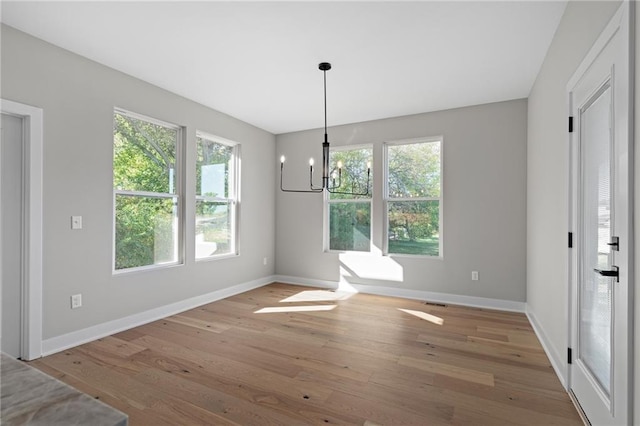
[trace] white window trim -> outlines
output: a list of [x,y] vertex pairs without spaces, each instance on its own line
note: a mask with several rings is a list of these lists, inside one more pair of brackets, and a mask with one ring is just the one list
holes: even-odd
[[[373,205],[374,192],[372,184],[372,192],[369,198],[363,198],[341,199],[331,200],[329,191],[324,191],[323,198],[323,251],[326,253],[332,253],[336,254],[345,253],[372,254],[374,250],[373,232],[374,228]],[[368,201],[370,205],[370,243],[368,251],[344,250],[330,249],[330,216],[329,211],[331,203],[363,203]],[[372,165],[371,169],[373,172],[374,156],[374,149],[373,144],[359,144],[357,145],[350,145],[334,147],[330,147],[330,152],[339,152],[363,149],[371,149]]]
[[[383,147],[383,188],[382,237],[383,255],[393,257],[407,257],[442,260],[443,256],[444,243],[443,232],[444,207],[443,198],[444,176],[444,135],[397,140],[384,142]],[[408,145],[422,143],[432,143],[435,142],[440,142],[440,197],[420,197],[400,198],[390,197],[388,191],[388,179],[389,175],[388,162],[388,150],[389,146]],[[388,214],[388,203],[395,201],[439,201],[439,247],[438,256],[411,254],[393,253],[389,253],[388,240],[389,231]]]
[[[119,190],[114,187],[113,191],[112,208],[112,275],[118,275],[159,269],[184,265],[184,238],[185,234],[184,193],[183,161],[184,137],[185,133],[184,128],[175,124],[157,119],[116,107],[113,111],[113,115],[118,114],[123,115],[171,129],[176,131],[176,152],[174,176],[175,182],[175,194],[140,191]],[[161,198],[177,198],[177,219],[178,223],[177,228],[177,253],[175,261],[122,269],[116,269],[116,195],[139,196]],[[113,185],[113,175],[111,180]]]
[[[241,163],[241,144],[237,142],[215,135],[201,131],[196,131],[196,143],[198,138],[205,139],[212,142],[221,144],[233,148],[230,175],[232,179],[229,190],[231,197],[227,198],[221,197],[209,197],[195,194],[194,205],[196,201],[221,202],[229,202],[232,208],[231,215],[231,225],[232,235],[230,252],[216,255],[197,258],[194,251],[194,257],[196,262],[202,262],[213,261],[240,256],[240,226],[239,222],[240,208],[240,179],[241,175],[240,171]],[[195,248],[195,234],[193,236]],[[193,219],[195,223],[195,212]]]

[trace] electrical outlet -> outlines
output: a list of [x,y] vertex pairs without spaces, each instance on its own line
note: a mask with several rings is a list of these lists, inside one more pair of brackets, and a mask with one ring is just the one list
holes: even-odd
[[263,259],[263,265],[265,265],[265,267],[268,263],[268,259],[269,258],[265,257]]
[[478,281],[479,280],[479,276],[478,271],[472,271],[471,275],[471,279],[474,281]]
[[81,294],[71,295],[71,309],[76,309],[81,307],[82,305],[82,296]]
[[82,229],[82,216],[72,216],[71,219],[71,228],[74,230]]

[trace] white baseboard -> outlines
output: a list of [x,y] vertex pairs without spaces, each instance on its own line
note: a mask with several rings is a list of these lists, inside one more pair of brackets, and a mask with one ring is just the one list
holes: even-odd
[[280,283],[296,285],[316,287],[330,289],[336,289],[339,287],[339,283],[335,281],[321,280],[314,279],[280,275],[274,276],[274,281]]
[[115,320],[44,340],[42,344],[42,356],[46,356],[104,337],[179,313],[209,303],[270,284],[276,280],[272,275],[260,279],[240,284],[163,306]]
[[566,390],[568,385],[567,374],[566,361],[558,351],[556,347],[552,344],[544,332],[544,330],[537,319],[534,313],[527,308],[526,314],[546,354],[550,361],[552,366],[562,385]]
[[273,278],[278,282],[325,288],[336,289],[386,296],[397,297],[429,301],[439,303],[458,305],[506,311],[524,313],[526,304],[522,302],[471,296],[466,296],[453,294],[416,290],[377,286],[341,283],[336,281],[320,280],[279,275],[277,275]]

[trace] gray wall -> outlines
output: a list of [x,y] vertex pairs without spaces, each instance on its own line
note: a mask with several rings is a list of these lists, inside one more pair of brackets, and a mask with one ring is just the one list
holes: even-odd
[[[383,257],[378,254],[344,256],[323,252],[322,239],[323,227],[322,196],[315,194],[276,193],[276,273],[280,275],[335,282],[341,279],[340,266],[346,266],[354,272],[351,277],[344,277],[349,283],[518,301],[525,301],[526,159],[526,144],[527,110],[525,99],[334,127],[328,130],[331,146],[374,144],[374,191],[372,221],[373,225],[372,239],[375,247],[382,247],[383,236],[381,228],[382,146],[384,141],[443,135],[444,174],[443,211],[444,245],[442,259],[416,258],[396,256]],[[320,163],[323,131],[319,129],[278,135],[276,156],[286,155],[286,183],[304,185],[308,182],[308,159],[313,156]],[[480,281],[471,281],[471,270],[479,270]]]
[[[635,374],[634,401],[634,424],[640,424],[640,290],[637,285],[638,281],[638,273],[640,273],[640,248],[638,245],[640,242],[640,171],[638,171],[638,164],[640,164],[640,149],[634,142],[635,148],[635,165],[634,169],[635,177],[635,213],[634,217],[635,227],[635,277],[635,309],[634,313],[635,317],[635,342],[634,347],[635,359],[634,368]],[[640,9],[636,3],[636,13],[635,20],[636,24],[635,55],[635,64],[636,68],[635,75],[635,115],[634,126],[636,135],[640,134],[640,73],[638,73],[638,68],[640,61]]]
[[[634,217],[635,229],[635,259],[634,263],[635,267],[635,295],[634,314],[635,324],[634,329],[635,333],[634,348],[635,359],[634,368],[635,375],[634,384],[634,424],[640,424],[640,283],[639,275],[640,271],[640,248],[638,244],[640,241],[640,173],[637,166],[640,165],[640,149],[635,145],[635,165],[634,169],[635,177],[635,213]],[[640,74],[638,71],[638,66],[640,59],[640,9],[636,3],[635,24],[635,29],[636,33],[635,42],[635,114],[634,127],[636,135],[640,134]]]
[[569,168],[567,122],[568,111],[566,85],[580,63],[619,6],[619,2],[569,2],[530,95],[528,112],[527,191],[527,309],[539,324],[548,348],[559,365],[564,365],[564,358],[568,344],[567,316],[568,308],[568,254],[567,243],[568,221],[568,172]]
[[[6,26],[2,26],[1,53],[2,64],[1,87],[3,98],[43,108],[44,112],[44,172],[43,335],[45,339],[235,285],[271,276],[273,272],[274,244],[274,184],[271,178],[275,173],[275,137],[262,130],[146,83],[51,45]],[[112,275],[113,204],[112,185],[113,110],[116,106],[186,127],[186,201],[194,199],[195,161],[194,143],[196,129],[242,143],[241,212],[240,256],[224,260],[195,262],[193,243],[194,223],[186,221],[186,260],[184,265],[150,271]],[[83,215],[84,229],[74,231],[70,229],[70,215]],[[83,307],[72,311],[70,307],[70,294],[83,294]],[[186,218],[194,217],[194,203],[187,202]],[[263,257],[268,257],[270,263],[263,267]]]

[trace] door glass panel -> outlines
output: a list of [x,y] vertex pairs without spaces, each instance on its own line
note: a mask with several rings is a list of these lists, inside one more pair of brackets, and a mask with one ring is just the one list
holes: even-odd
[[581,199],[583,248],[580,258],[581,263],[579,293],[579,357],[605,393],[609,395],[611,387],[611,339],[612,317],[612,286],[616,279],[598,274],[594,269],[612,270],[612,252],[608,244],[611,240],[612,201],[611,196],[611,133],[609,128],[611,101],[611,89],[607,83],[581,111],[580,121],[581,125]]

